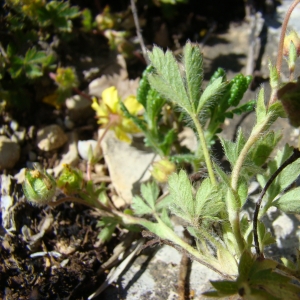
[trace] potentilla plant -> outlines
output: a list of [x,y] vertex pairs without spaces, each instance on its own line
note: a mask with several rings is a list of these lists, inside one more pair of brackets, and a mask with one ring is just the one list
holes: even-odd
[[[202,89],[203,71],[203,58],[199,46],[190,42],[185,45],[182,60],[178,63],[171,51],[164,52],[156,46],[149,54],[151,64],[142,80],[137,99],[144,106],[144,119],[135,117],[121,102],[120,106],[125,116],[132,120],[140,130],[145,133],[145,141],[162,157],[164,162],[158,173],[166,168],[174,152],[174,128],[165,128],[165,136],[160,135],[157,126],[163,118],[163,109],[166,104],[180,111],[184,118],[184,123],[193,128],[198,137],[199,145],[197,151],[192,154],[197,162],[202,161],[207,169],[208,177],[193,185],[186,171],[173,172],[168,179],[169,194],[161,195],[159,187],[154,181],[141,185],[141,195],[133,197],[132,210],[120,211],[110,204],[104,190],[94,187],[91,181],[84,183],[81,175],[67,166],[57,182],[67,197],[49,205],[56,205],[64,201],[74,201],[98,208],[103,216],[101,225],[107,229],[101,239],[108,240],[118,223],[132,229],[131,225],[139,225],[147,229],[145,236],[158,238],[161,242],[172,246],[221,275],[223,280],[211,282],[214,290],[206,292],[205,296],[221,298],[236,295],[244,299],[299,299],[300,291],[300,271],[299,250],[295,262],[282,257],[282,263],[265,257],[264,248],[276,241],[261,219],[272,205],[285,213],[300,213],[300,188],[291,186],[300,174],[300,151],[287,145],[282,149],[278,149],[274,159],[269,157],[280,139],[280,134],[270,130],[270,126],[280,117],[288,117],[292,126],[299,127],[299,79],[294,81],[295,64],[300,52],[297,33],[293,32],[285,38],[286,26],[291,12],[300,0],[295,0],[292,5],[284,21],[276,66],[269,62],[271,92],[270,99],[266,101],[263,86],[259,91],[255,106],[256,121],[248,138],[240,129],[234,142],[218,137],[223,147],[225,156],[231,167],[231,171],[227,174],[212,157],[210,146],[216,138],[225,117],[246,111],[253,107],[253,101],[238,107],[239,102],[249,83],[249,78],[239,75],[229,82],[223,70],[217,70],[206,88]],[[33,197],[44,205],[50,198],[49,188],[55,188],[55,184],[47,173],[38,170],[28,172],[23,188],[27,199]],[[247,200],[249,185],[252,177],[256,177],[262,189],[257,201],[254,213],[250,221],[241,211]],[[175,215],[182,219],[184,225],[195,241],[195,246],[190,245],[175,233],[170,215]],[[290,73],[290,82],[282,83],[280,79],[282,59],[286,55]],[[194,169],[200,164],[194,163]]]

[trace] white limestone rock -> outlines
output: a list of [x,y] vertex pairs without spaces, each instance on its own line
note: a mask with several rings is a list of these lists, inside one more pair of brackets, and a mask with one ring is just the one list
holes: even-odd
[[37,144],[38,148],[44,151],[49,151],[57,149],[64,145],[67,141],[68,140],[67,136],[63,131],[58,125],[54,124],[55,125],[50,125],[41,129],[37,132]]

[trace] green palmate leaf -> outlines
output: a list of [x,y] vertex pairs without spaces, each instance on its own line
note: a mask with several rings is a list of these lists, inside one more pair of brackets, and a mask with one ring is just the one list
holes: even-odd
[[102,227],[100,232],[97,237],[101,242],[102,243],[104,243],[110,240],[118,224],[118,220],[114,219],[115,218],[104,217],[101,219],[102,220],[98,222],[97,227]]
[[272,203],[272,205],[277,207],[279,209],[286,213],[300,213],[300,187],[298,187],[294,189],[289,191],[277,200]]
[[282,257],[281,260],[286,267],[292,270],[296,270],[297,268],[295,264],[290,260],[284,257]]
[[246,214],[241,218],[240,224],[241,232],[247,244],[247,249],[250,249],[253,245],[252,225],[252,223]]
[[250,252],[246,251],[244,251],[240,259],[238,269],[238,273],[239,275],[237,281],[239,284],[243,282],[247,282],[250,276],[250,273],[253,266],[254,262],[255,261],[253,256]]
[[208,105],[211,105],[217,100],[225,86],[222,81],[222,77],[219,77],[206,87],[200,98],[196,113],[199,114],[204,107]]
[[298,77],[298,79],[296,83],[294,82],[290,82],[283,86],[278,92],[278,97],[281,101],[285,111],[286,111],[289,120],[292,126],[296,127],[300,127],[300,120],[299,116],[300,110],[300,103],[299,99],[300,91],[300,77]]
[[26,52],[24,60],[24,64],[28,64],[29,63],[34,64],[42,63],[45,59],[47,56],[45,52],[39,51],[38,52],[35,48],[31,48],[33,49],[30,49]]
[[57,1],[52,1],[43,6],[37,9],[37,17],[39,22],[41,26],[46,26],[53,25],[57,29],[61,31],[67,32],[71,32],[72,27],[72,23],[70,19],[72,19],[79,16],[79,10],[77,6],[69,7],[69,2]]
[[241,115],[243,113],[244,113],[248,112],[253,111],[254,108],[256,104],[256,102],[255,100],[251,100],[244,104],[226,113],[226,114],[228,113],[232,114],[232,118],[234,114]]
[[157,91],[150,89],[147,95],[146,102],[146,109],[145,114],[147,115],[147,119],[149,124],[149,128],[150,130],[158,128],[157,127],[157,120],[162,108],[164,105],[166,101],[159,95]]
[[[267,192],[269,199],[273,199],[296,180],[300,173],[300,159],[296,160],[296,161],[284,168],[273,182]],[[281,166],[283,162],[281,162],[280,156],[286,154],[281,152],[276,160],[276,161],[270,163],[270,167],[268,175],[263,178],[259,175],[258,177],[260,184],[266,184],[266,182],[273,173]],[[280,161],[280,166],[279,164]]]
[[171,221],[169,217],[167,209],[164,208],[162,211],[161,215],[161,219],[168,227],[173,228],[172,222]]
[[83,9],[81,13],[82,21],[82,25],[85,31],[90,31],[92,30],[94,26],[93,21],[93,17],[90,9],[86,8],[84,9]]
[[102,243],[108,242],[111,238],[116,228],[117,224],[110,224],[112,225],[108,225],[101,229],[101,230],[97,237],[101,242]]
[[286,113],[285,113],[283,105],[280,102],[276,101],[276,102],[269,106],[268,110],[268,114],[271,115],[270,121],[269,122],[269,126],[274,123],[277,119],[279,117],[285,118],[286,117]]
[[225,154],[226,157],[230,163],[232,167],[234,166],[238,157],[240,152],[245,144],[246,141],[241,129],[240,129],[237,136],[236,142],[234,143],[230,141],[220,138]]
[[152,65],[149,65],[144,71],[142,75],[142,77],[139,83],[139,86],[137,90],[137,99],[146,109],[147,105],[147,97],[148,93],[151,89],[147,76],[152,72],[154,71],[154,69]]
[[200,99],[201,91],[200,87],[201,87],[203,79],[203,56],[199,46],[190,42],[187,42],[184,48],[183,53],[183,61],[185,69],[186,81],[186,87],[188,95],[190,99],[193,104],[194,111],[196,111],[197,106]]
[[[271,295],[267,292],[263,290],[262,291],[260,287],[256,288],[251,288],[251,294],[243,297],[246,300],[280,300],[280,299],[276,297]],[[242,289],[241,292],[243,291]]]
[[267,113],[267,109],[266,109],[264,93],[264,88],[261,88],[261,89],[258,96],[257,103],[256,112],[257,124],[261,123],[265,118]]
[[169,195],[165,196],[164,196],[162,200],[158,201],[155,206],[156,207],[156,211],[160,211],[166,208],[170,208],[169,207],[172,201],[172,197]]
[[279,132],[269,131],[261,138],[260,138],[252,148],[250,152],[250,157],[253,162],[258,166],[262,166],[266,161],[269,157],[271,153],[275,148],[278,143],[282,137],[281,133]]
[[154,88],[167,99],[182,107],[184,109],[189,112],[193,111],[190,101],[186,92],[179,68],[179,66],[171,51],[168,50],[165,54],[159,47],[154,47],[152,52],[148,53],[150,61],[155,69],[156,74],[149,74],[148,79],[152,87]]
[[145,202],[142,198],[138,196],[134,196],[132,200],[132,205],[131,205],[136,214],[139,215],[149,214],[153,213],[153,209],[148,205]]
[[237,158],[236,159],[235,150],[236,146],[234,142],[227,140],[223,139],[225,138],[220,137],[220,140],[224,150],[225,156],[230,163],[232,167],[234,165]]
[[154,182],[150,183],[141,185],[141,193],[143,197],[149,206],[154,210],[155,208],[155,204],[159,194],[159,190],[158,185]]
[[12,78],[16,78],[20,76],[23,70],[23,59],[19,57],[14,57],[10,59],[11,65],[11,67],[9,69],[9,73],[11,74]]
[[300,173],[300,159],[298,159],[283,169],[279,175],[276,181],[276,184],[278,184],[280,188],[280,192],[284,190],[286,188],[296,180]]
[[133,198],[132,207],[134,210],[136,214],[147,214],[154,213],[156,210],[155,206],[159,193],[159,189],[156,183],[152,181],[152,183],[143,184],[141,187],[141,193],[143,198],[136,196]]
[[39,77],[43,75],[43,72],[41,71],[41,67],[40,67],[36,65],[28,65],[24,67],[24,71],[25,71],[27,77],[33,79]]
[[177,154],[170,157],[170,161],[176,163],[176,164],[189,163],[194,164],[197,159],[194,154]]
[[279,84],[279,79],[278,72],[276,66],[272,64],[270,60],[269,61],[269,65],[268,63],[269,68],[270,80],[270,84],[271,88],[275,90],[275,88],[276,90]]
[[259,272],[263,270],[275,270],[278,264],[279,263],[275,261],[270,259],[264,259],[262,260],[258,258],[256,258],[253,264],[253,266],[249,275],[249,278],[255,278],[255,275]]
[[172,212],[187,221],[192,223],[195,215],[194,201],[192,191],[192,187],[188,177],[186,173],[182,170],[177,174],[172,174],[169,178],[169,184],[170,194],[172,198],[172,202],[170,208]]
[[45,52],[41,51],[37,51],[36,48],[32,48],[27,51],[24,58],[18,57],[12,57],[10,60],[11,64],[11,68],[9,70],[10,73],[13,78],[17,78],[18,77],[24,72],[27,77],[32,79],[35,78],[42,76],[42,67],[46,65],[50,62],[51,64],[52,58],[50,60],[49,57]]
[[264,290],[270,294],[278,299],[288,299],[294,300],[299,299],[300,287],[296,285],[290,283],[291,279],[288,277],[273,271],[272,269],[266,269],[261,271],[254,274],[251,278],[249,284],[254,288],[260,288]]
[[271,233],[266,230],[265,226],[262,222],[258,221],[258,225],[257,227],[258,233],[258,237],[261,251],[263,252],[265,246],[276,243],[276,239],[271,235]]
[[[236,282],[232,281],[227,281],[223,280],[225,281],[211,281],[212,286],[218,291],[220,295],[225,296],[234,295],[238,293],[238,287]],[[206,295],[206,293],[203,294]]]
[[163,140],[159,145],[159,146],[165,155],[168,156],[170,154],[171,148],[173,144],[177,137],[176,133],[174,129],[171,129],[164,135]]
[[[222,190],[219,185],[217,189],[217,187],[212,185],[210,179],[206,178],[201,184],[196,194],[195,209],[195,217],[198,218],[208,218],[216,216],[225,208],[225,204],[222,200]],[[211,218],[212,220],[215,218]]]
[[290,71],[294,71],[295,65],[297,58],[298,54],[297,56],[297,50],[292,40],[290,43],[289,53],[288,62],[288,63]]
[[221,265],[222,269],[226,274],[230,274],[232,276],[236,276],[238,273],[238,266],[236,261],[232,255],[228,250],[228,249],[221,247],[220,246],[217,250],[217,256],[218,260]]
[[[293,148],[286,144],[283,150],[277,152],[275,159],[269,162],[267,170],[264,175],[260,174],[257,175],[257,179],[262,188],[264,188],[267,182],[274,172],[292,155],[293,149]],[[273,182],[270,187],[267,191],[268,199],[268,201],[270,201],[276,197],[282,190],[282,189],[278,183],[279,177],[280,179],[281,174],[279,174],[275,180]],[[288,177],[287,179],[284,175],[284,181],[289,178],[289,175],[294,176],[296,175],[294,174],[288,174],[287,173]]]
[[223,183],[228,187],[231,187],[230,183],[230,179],[229,175],[227,175],[217,163],[213,162],[214,168],[217,174],[220,178]]

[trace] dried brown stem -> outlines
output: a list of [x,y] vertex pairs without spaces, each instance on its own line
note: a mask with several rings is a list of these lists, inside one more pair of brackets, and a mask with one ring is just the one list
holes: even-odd
[[137,36],[139,40],[140,45],[142,50],[143,56],[147,64],[149,64],[149,60],[147,54],[147,50],[145,46],[145,45],[141,32],[141,30],[138,17],[137,9],[135,4],[135,0],[131,0],[131,8],[133,16],[136,29]]

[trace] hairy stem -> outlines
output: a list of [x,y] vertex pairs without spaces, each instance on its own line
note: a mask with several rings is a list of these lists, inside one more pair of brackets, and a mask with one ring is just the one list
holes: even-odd
[[211,181],[212,184],[215,185],[217,184],[214,173],[212,165],[212,163],[208,148],[206,142],[206,141],[201,124],[197,116],[191,116],[194,123],[196,127],[197,133],[198,133],[202,149],[206,165],[209,175],[209,177]]
[[261,134],[265,129],[269,122],[271,115],[267,115],[263,123],[260,124],[254,127],[249,138],[241,151],[233,169],[231,177],[231,185],[232,189],[236,192],[237,191],[239,175],[242,168],[244,162],[249,152],[249,151],[254,144],[259,138]]
[[241,233],[240,228],[240,219],[239,215],[240,211],[240,203],[235,203],[240,200],[237,198],[238,180],[244,162],[251,148],[260,137],[261,133],[265,131],[271,118],[271,114],[267,114],[264,121],[260,124],[256,125],[253,129],[249,138],[241,151],[237,160],[234,166],[231,176],[231,184],[232,192],[234,197],[229,197],[227,205],[229,216],[230,223],[239,248],[240,254],[244,249],[244,240]]

